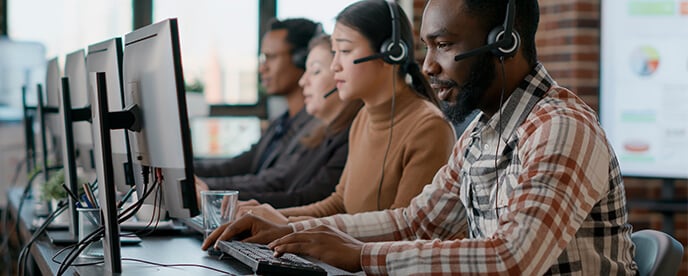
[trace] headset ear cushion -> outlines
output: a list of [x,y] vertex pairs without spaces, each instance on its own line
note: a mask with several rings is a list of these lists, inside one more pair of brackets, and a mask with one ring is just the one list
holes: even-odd
[[[498,57],[510,57],[514,55],[520,46],[520,35],[514,29],[511,34],[513,40],[512,44],[505,47],[498,47],[491,50],[493,54]],[[497,26],[491,30],[488,34],[487,40],[487,44],[490,45],[496,43],[504,34],[504,26]]]
[[501,26],[498,26],[494,28],[488,33],[487,42],[488,45],[491,44],[495,43],[497,40],[497,36],[499,36],[504,30],[505,29]]
[[397,44],[394,43],[393,39],[389,39],[382,43],[380,51],[383,55],[383,59],[386,63],[393,64],[399,64],[403,63],[407,60],[408,56],[408,47],[405,42],[400,40]]
[[295,66],[303,70],[307,69],[306,68],[306,62],[308,51],[308,50],[304,48],[299,48],[301,49],[296,49],[292,54],[292,61]]

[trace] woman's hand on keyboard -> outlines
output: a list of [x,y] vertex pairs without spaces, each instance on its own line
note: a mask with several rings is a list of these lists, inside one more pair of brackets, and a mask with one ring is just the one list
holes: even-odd
[[244,201],[239,203],[238,206],[237,217],[240,217],[249,214],[263,218],[266,220],[276,224],[285,225],[289,222],[288,219],[270,205],[268,204],[261,204],[254,200],[249,201]]
[[293,232],[292,227],[287,225],[281,225],[275,224],[264,219],[250,214],[246,214],[231,223],[222,225],[213,231],[202,244],[202,249],[206,250],[211,246],[215,246],[218,240],[226,240],[235,239],[248,235],[248,237],[241,239],[242,241],[255,243],[266,244],[278,238],[280,238]]
[[311,256],[331,265],[353,272],[361,271],[360,257],[363,246],[362,242],[331,226],[327,225],[322,225],[314,228],[289,234],[270,243],[268,247],[275,251],[277,257],[285,253],[294,253],[294,254]]

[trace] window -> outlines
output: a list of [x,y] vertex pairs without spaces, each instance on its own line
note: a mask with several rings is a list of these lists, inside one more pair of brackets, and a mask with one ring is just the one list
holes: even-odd
[[[8,0],[8,37],[13,40],[3,42],[6,47],[2,50],[12,50],[4,53],[13,57],[2,61],[6,62],[0,67],[0,106],[0,119],[20,119],[22,103],[20,89],[23,84],[27,86],[27,98],[29,105],[35,105],[35,85],[45,81],[45,68],[46,60],[58,56],[62,67],[67,54],[82,49],[86,49],[90,45],[114,37],[120,36],[132,30],[132,17],[131,0],[100,1],[78,0]],[[7,106],[11,107],[10,111],[5,110]]]
[[98,1],[80,0],[53,0],[49,1],[37,0],[8,0],[8,36],[14,40],[31,41],[39,42],[45,45],[47,58],[58,56],[63,63],[66,54],[85,48],[89,45],[114,37],[122,36],[132,30],[132,15],[131,0]]
[[279,0],[277,3],[277,16],[282,19],[296,17],[303,17],[322,23],[324,29],[326,33],[331,34],[334,27],[336,15],[351,3],[358,2],[358,0],[330,0],[326,1],[318,0]]
[[165,0],[153,2],[153,23],[168,18],[178,18],[182,59],[187,89],[198,89],[203,91],[206,102],[213,105],[222,104],[255,104],[258,99],[258,79],[257,75],[258,53],[258,1],[197,0],[193,1],[183,0]]

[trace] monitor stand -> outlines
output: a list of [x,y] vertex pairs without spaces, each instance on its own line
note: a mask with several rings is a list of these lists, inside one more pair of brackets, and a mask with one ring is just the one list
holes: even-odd
[[50,241],[55,245],[70,245],[74,244],[78,242],[78,239],[73,236],[70,232],[69,230],[50,230],[46,232],[46,233]]
[[[79,240],[73,238],[68,230],[51,230],[46,233],[51,242],[55,245],[59,245],[63,246],[76,244]],[[122,245],[133,245],[138,244],[142,242],[141,238],[131,233],[121,233],[124,234],[120,236],[120,241]]]

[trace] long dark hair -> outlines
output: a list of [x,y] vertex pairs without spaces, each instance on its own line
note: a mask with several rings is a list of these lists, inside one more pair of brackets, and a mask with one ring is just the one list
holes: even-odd
[[[375,51],[379,51],[383,43],[392,36],[392,19],[388,5],[384,0],[368,0],[354,3],[348,6],[336,16],[336,21],[359,32],[369,41],[370,45]],[[412,85],[417,94],[439,107],[439,101],[436,95],[430,86],[428,81],[421,71],[420,67],[413,57],[415,57],[414,42],[411,25],[405,12],[397,5],[394,6],[398,9],[400,31],[399,29],[400,39],[408,45],[408,57],[405,63],[400,65],[398,73],[401,78],[404,78],[407,73],[412,77]]]
[[[334,120],[327,125],[320,125],[316,127],[306,136],[301,141],[302,144],[309,148],[314,148],[319,146],[325,138],[333,136],[349,128],[359,111],[363,105],[362,100],[353,100],[345,103],[345,107],[340,112]],[[309,42],[308,49],[309,52],[316,47],[323,45],[329,49],[331,49],[332,44],[329,35],[322,35],[314,38]]]

